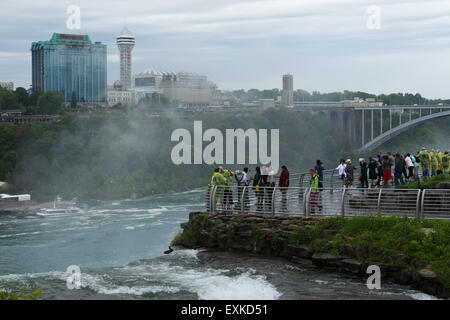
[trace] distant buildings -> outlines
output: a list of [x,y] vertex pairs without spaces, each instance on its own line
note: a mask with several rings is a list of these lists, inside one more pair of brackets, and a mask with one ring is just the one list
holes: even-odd
[[131,52],[134,47],[135,43],[135,38],[125,26],[124,28],[116,39],[116,43],[119,49],[120,53],[120,81],[125,89],[131,87],[131,67],[132,65]]
[[1,87],[5,88],[11,91],[14,91],[14,83],[12,82],[0,82],[0,87]]
[[154,93],[162,94],[160,87],[163,76],[171,73],[167,72],[163,72],[154,70],[146,70],[134,76],[132,80],[132,89],[135,93],[138,99],[151,98]]
[[153,93],[162,94],[171,100],[177,102],[180,107],[206,107],[212,105],[213,96],[213,92],[216,88],[215,84],[208,80],[206,76],[197,73],[183,72],[166,72],[154,70],[146,70],[138,74],[133,77],[131,90],[134,91],[138,99],[147,98],[151,97]]
[[107,63],[107,58],[106,45],[99,42],[92,43],[88,35],[78,35],[54,33],[49,41],[45,41],[33,42],[31,47],[32,57],[32,84],[33,90],[48,91],[58,91],[62,93],[64,97],[64,101],[67,103],[72,101],[72,92],[74,92],[77,102],[86,103],[97,103],[101,104],[106,103]]
[[113,86],[108,86],[107,91],[107,102],[109,106],[120,105],[124,106],[127,105],[136,104],[137,100],[134,92],[123,87],[122,83],[118,80],[114,82]]
[[349,107],[378,107],[383,106],[384,102],[382,99],[369,98],[363,99],[358,98],[360,97],[356,97],[352,100],[344,100],[343,102],[344,106]]
[[212,92],[214,88],[212,83],[208,81],[206,76],[197,73],[180,72],[173,74],[164,75],[161,82],[160,87],[164,95],[168,97],[171,100],[178,101],[182,107],[206,107],[212,105]]
[[263,111],[268,109],[269,108],[273,108],[275,107],[275,103],[274,99],[260,99],[259,101],[259,105],[260,111]]
[[281,105],[286,106],[292,106],[294,105],[293,96],[293,75],[289,74],[285,74],[287,75],[283,75],[282,82],[283,86],[282,91],[281,101]]

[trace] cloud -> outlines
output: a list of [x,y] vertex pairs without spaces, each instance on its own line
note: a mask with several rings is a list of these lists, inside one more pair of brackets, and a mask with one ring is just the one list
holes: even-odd
[[[70,32],[66,28],[66,9],[69,4],[79,5],[81,9],[82,28],[79,33],[89,34],[93,41],[101,41],[108,45],[108,79],[110,83],[119,77],[117,49],[114,38],[126,24],[136,37],[136,45],[133,51],[133,71],[137,73],[147,68],[170,70],[190,70],[205,73],[222,88],[229,89],[258,87],[262,88],[281,87],[281,75],[286,72],[294,73],[294,85],[317,90],[341,90],[344,83],[347,89],[362,89],[368,82],[372,87],[365,90],[375,92],[396,90],[405,91],[417,90],[431,97],[448,97],[446,84],[432,79],[442,79],[449,72],[440,66],[444,60],[449,60],[450,22],[450,1],[422,0],[282,0],[235,1],[191,0],[152,1],[136,0],[124,2],[113,2],[104,0],[86,1],[53,1],[3,0],[0,31],[9,36],[3,40],[0,57],[0,81],[13,80],[20,84],[29,82],[31,77],[29,49],[32,41],[50,39],[52,32]],[[381,8],[381,30],[369,30],[366,25],[368,8],[372,4]],[[422,82],[408,77],[413,66],[421,72],[414,75],[430,81]],[[397,73],[388,77],[378,71],[386,70],[385,65]],[[8,64],[10,58],[24,63]],[[438,55],[440,60],[430,59]]]

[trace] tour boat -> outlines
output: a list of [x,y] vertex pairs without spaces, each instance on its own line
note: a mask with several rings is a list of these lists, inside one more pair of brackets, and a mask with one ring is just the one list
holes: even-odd
[[68,202],[64,203],[62,202],[60,197],[56,197],[58,198],[53,202],[53,206],[51,207],[45,207],[40,209],[36,214],[42,216],[56,215],[63,214],[68,214],[81,213],[82,211],[81,209],[73,205],[73,203]]

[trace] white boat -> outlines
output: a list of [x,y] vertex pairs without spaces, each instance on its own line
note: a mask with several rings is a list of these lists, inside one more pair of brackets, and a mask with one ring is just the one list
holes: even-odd
[[63,214],[72,214],[81,213],[82,211],[81,209],[73,205],[73,203],[67,202],[62,202],[60,197],[58,196],[56,200],[53,202],[53,206],[41,208],[36,214],[42,216],[58,215]]

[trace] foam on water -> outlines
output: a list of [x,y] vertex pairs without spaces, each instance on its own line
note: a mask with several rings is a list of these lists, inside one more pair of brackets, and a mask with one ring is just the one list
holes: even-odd
[[152,279],[159,279],[171,287],[177,287],[197,294],[199,299],[236,300],[255,300],[266,299],[271,300],[280,298],[281,294],[272,284],[268,282],[265,276],[256,274],[256,271],[250,268],[237,268],[233,270],[235,275],[227,275],[232,270],[223,269],[202,268],[195,264],[197,261],[197,250],[183,250],[176,251],[174,259],[185,259],[188,264],[194,262],[194,265],[189,266],[174,265],[168,262],[132,265],[126,267],[127,271],[135,275],[146,276]]
[[439,299],[433,296],[429,295],[425,293],[420,292],[416,292],[414,293],[409,293],[408,295],[414,299],[417,300],[439,300]]

